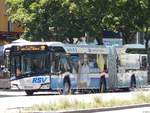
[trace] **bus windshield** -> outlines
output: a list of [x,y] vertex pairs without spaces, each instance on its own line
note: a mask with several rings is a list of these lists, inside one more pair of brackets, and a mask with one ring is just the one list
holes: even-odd
[[[11,71],[12,75],[16,75],[16,76],[30,74],[37,73],[43,73],[48,72],[50,71],[49,64],[49,58],[48,60],[49,54],[47,53],[25,53],[27,54],[16,55],[12,57],[11,62],[11,67],[12,65],[11,69],[12,69]],[[18,74],[17,70],[21,71],[20,72],[19,75]]]
[[22,62],[21,60],[22,64],[21,69],[22,69],[22,73],[25,74],[30,72],[37,73],[42,73],[47,71],[48,72],[49,71],[48,60],[48,54],[44,53],[46,54],[40,54],[42,53],[38,54],[39,53],[35,54],[26,54],[22,56]]

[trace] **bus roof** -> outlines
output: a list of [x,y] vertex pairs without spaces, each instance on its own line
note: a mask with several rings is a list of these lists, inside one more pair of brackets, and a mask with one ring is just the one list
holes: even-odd
[[[140,55],[140,51],[146,51],[145,46],[146,45],[138,44],[126,44],[122,46],[118,48],[117,47],[117,52],[118,54],[127,53],[133,54],[134,51],[134,55],[136,52],[138,54],[139,53]],[[130,52],[129,53],[129,51],[130,51]]]
[[[33,42],[26,41],[22,42],[17,42],[4,45],[3,50],[5,50],[7,48],[11,48],[13,46],[18,46],[33,45],[46,45],[50,47],[62,47],[65,51],[66,53],[70,53],[74,54],[78,53],[97,54],[108,54],[109,51],[107,47],[100,45],[91,45],[85,44],[87,45],[83,44],[84,45],[80,44],[65,44],[61,42]],[[127,44],[125,45],[124,45],[118,48],[119,52],[121,49],[122,53],[124,51],[125,53],[126,49],[130,48],[134,49],[138,48],[136,49],[145,49],[145,46],[141,44]]]
[[145,45],[139,44],[127,44],[122,47],[124,48],[134,48],[132,49],[136,48],[141,49],[139,48],[144,49],[145,47]]
[[65,51],[66,53],[70,53],[74,54],[78,53],[82,53],[85,54],[83,53],[90,54],[97,54],[101,53],[104,54],[108,54],[108,49],[106,47],[97,45],[90,45],[86,44],[88,45],[83,44],[85,45],[79,44],[80,45],[76,44],[65,44],[61,42],[46,42],[46,43],[50,48],[50,46],[55,47],[62,47]]
[[17,43],[12,43],[4,45],[4,49],[9,48],[13,46],[19,46],[32,45],[47,45],[43,42],[21,42]]
[[79,53],[94,54],[101,54],[99,53],[104,54],[108,54],[108,49],[107,48],[103,46],[93,45],[94,46],[90,45],[66,45],[64,48],[67,53]]
[[57,47],[59,46],[63,47],[65,44],[61,42],[44,42],[47,44],[45,45]]

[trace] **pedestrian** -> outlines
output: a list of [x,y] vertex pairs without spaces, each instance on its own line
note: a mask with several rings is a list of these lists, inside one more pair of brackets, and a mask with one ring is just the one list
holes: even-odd
[[131,77],[130,87],[133,89],[134,88],[136,88],[136,78],[135,73],[132,72],[134,71],[130,71]]
[[100,74],[100,92],[105,92],[107,87],[106,80],[106,76],[108,73],[107,66],[108,65],[104,64],[104,68],[102,72]]

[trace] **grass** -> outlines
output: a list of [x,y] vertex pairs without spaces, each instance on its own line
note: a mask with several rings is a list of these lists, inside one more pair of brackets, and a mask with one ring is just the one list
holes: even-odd
[[120,99],[122,100],[117,99],[113,99],[106,101],[105,101],[100,97],[102,96],[96,96],[92,98],[94,99],[90,102],[84,102],[83,100],[81,101],[77,100],[69,101],[66,96],[66,98],[63,98],[56,103],[48,104],[35,105],[30,108],[24,110],[27,111],[31,111],[29,112],[36,111],[49,111],[70,110],[85,109],[94,108],[98,108],[111,107],[122,106],[138,104],[143,104],[150,103],[150,94],[146,94],[148,95],[141,93],[138,94],[134,96],[135,97],[129,100],[128,100]]

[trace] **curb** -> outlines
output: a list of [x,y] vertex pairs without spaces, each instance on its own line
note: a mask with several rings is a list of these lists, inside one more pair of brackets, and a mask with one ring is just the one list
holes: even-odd
[[121,110],[130,109],[137,108],[146,107],[150,107],[150,103],[148,104],[144,104],[138,105],[140,104],[135,105],[125,106],[111,107],[105,108],[101,108],[87,109],[72,110],[64,111],[42,111],[28,112],[23,112],[26,113],[90,113],[94,112],[92,113],[99,112],[112,111]]

